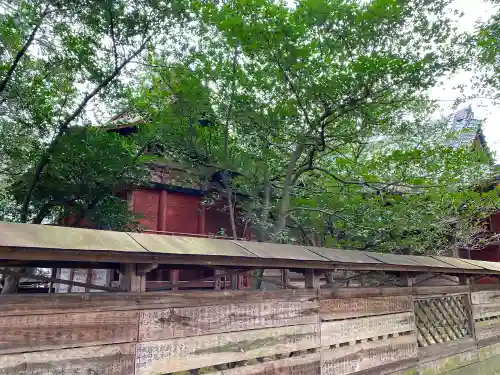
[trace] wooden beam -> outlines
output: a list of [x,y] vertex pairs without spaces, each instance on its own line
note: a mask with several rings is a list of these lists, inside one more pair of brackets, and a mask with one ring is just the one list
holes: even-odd
[[[484,269],[435,268],[424,266],[411,266],[384,264],[340,263],[286,259],[270,259],[243,257],[236,257],[201,255],[188,255],[166,254],[146,252],[140,253],[95,250],[90,251],[29,248],[10,248],[2,247],[0,251],[0,259],[42,261],[50,261],[54,262],[61,261],[72,262],[76,261],[89,263],[94,262],[121,263],[153,263],[174,265],[227,266],[263,268],[299,268],[333,270],[374,271],[397,271],[428,272],[444,274],[485,274]],[[500,275],[500,271],[486,271],[493,275]]]
[[[275,285],[288,289],[301,289],[289,283],[285,283],[277,281],[273,279],[265,277],[261,277],[254,275],[252,275],[253,278],[269,283]],[[232,274],[231,272],[224,268],[217,267],[213,267],[214,269],[221,270],[227,273],[223,274],[227,276],[228,276]],[[240,271],[239,274],[246,271]]]
[[77,286],[86,288],[106,291],[111,292],[121,292],[125,291],[125,290],[87,283],[83,283],[74,281],[36,275],[30,275],[13,271],[8,269],[0,269],[0,274],[9,275],[22,278],[27,278],[46,282],[60,284],[64,284],[72,286]]
[[[217,275],[210,276],[203,278],[187,281],[189,282],[183,282],[182,284],[178,284],[178,279],[170,281],[170,285],[165,287],[151,288],[150,291],[174,290],[177,290],[179,285],[181,285],[184,287],[188,287],[192,285],[197,284],[204,281],[213,281],[217,277],[223,277],[227,276],[238,275],[250,271],[246,268],[243,270],[234,270],[224,273]],[[171,270],[174,271],[179,271],[177,270]]]

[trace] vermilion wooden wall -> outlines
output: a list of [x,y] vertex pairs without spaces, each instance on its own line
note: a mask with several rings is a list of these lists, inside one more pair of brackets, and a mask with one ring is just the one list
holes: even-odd
[[[143,189],[130,192],[128,199],[132,211],[143,216],[138,220],[143,227],[150,231],[167,232],[171,234],[219,235],[222,231],[227,237],[231,237],[231,227],[228,210],[224,210],[225,202],[217,202],[213,205],[207,206],[202,205],[201,201],[202,197],[178,192],[174,192],[161,189]],[[251,235],[250,226],[246,228],[240,220],[237,220],[237,237],[251,239]]]

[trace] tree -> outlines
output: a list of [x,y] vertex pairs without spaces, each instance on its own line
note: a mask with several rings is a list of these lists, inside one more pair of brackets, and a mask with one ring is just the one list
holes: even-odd
[[[447,1],[420,2],[376,1],[361,3],[352,1],[296,1],[294,8],[270,1],[229,1],[222,5],[208,4],[201,8],[195,52],[182,64],[191,67],[178,77],[175,87],[168,83],[170,66],[151,71],[153,86],[140,107],[143,114],[169,134],[166,147],[174,158],[193,152],[197,162],[225,165],[242,173],[238,187],[251,197],[247,202],[248,212],[261,241],[311,241],[311,232],[316,232],[321,240],[313,243],[343,246],[386,251],[437,252],[447,247],[463,200],[472,194],[467,188],[489,174],[482,151],[473,151],[469,145],[452,147],[446,121],[436,122],[429,119],[433,107],[425,92],[447,73],[452,73],[466,62],[466,58],[456,46],[452,21],[446,16]],[[215,119],[213,127],[199,129],[186,114],[184,122],[164,124],[184,101],[190,104],[190,113],[209,111]],[[175,98],[172,106],[160,106],[166,97]],[[201,96],[195,100],[185,99],[194,93]]]
[[[151,0],[140,0],[132,3],[118,0],[70,2],[72,1],[21,1],[8,6],[0,5],[0,165],[0,182],[3,189],[0,200],[0,217],[15,221],[40,223],[47,219],[54,222],[61,210],[70,210],[76,217],[74,225],[84,220],[109,229],[125,229],[131,216],[124,204],[113,196],[119,185],[141,177],[130,175],[147,144],[130,143],[104,132],[88,130],[94,119],[107,110],[116,110],[136,80],[132,74],[142,62],[146,50],[153,50],[157,43],[168,45],[164,38],[175,44],[175,37],[182,28],[187,16],[182,0],[170,2]],[[7,277],[2,293],[15,290],[18,281]]]
[[[15,197],[16,207],[11,212],[11,219],[23,222],[40,222],[53,211],[65,206],[81,183],[81,179],[67,178],[71,168],[71,158],[86,158],[85,163],[91,163],[98,136],[80,138],[80,144],[71,143],[66,135],[75,127],[92,125],[92,117],[100,116],[99,107],[116,106],[127,92],[130,83],[120,78],[126,75],[131,82],[131,74],[141,61],[141,55],[169,36],[169,32],[181,28],[185,13],[182,1],[165,3],[152,0],[133,2],[111,0],[96,3],[87,1],[77,3],[44,1],[22,2],[16,7],[5,9],[0,22],[1,43],[0,80],[0,135],[4,141],[0,146],[1,180],[11,186],[10,196]],[[103,181],[104,176],[93,176],[94,181],[87,181],[91,186]],[[89,205],[97,208],[96,197],[90,197]],[[108,196],[115,181],[107,181]],[[110,176],[121,176],[125,172],[115,172]],[[98,197],[104,194],[99,190]]]
[[479,87],[483,90],[483,94],[487,95],[491,99],[496,103],[500,98],[500,54],[499,50],[500,36],[500,11],[498,10],[499,2],[496,0],[490,0],[489,3],[496,8],[496,12],[485,22],[478,26],[475,33],[469,42],[471,42],[473,55],[475,58],[473,69],[477,69],[479,73]]
[[[260,241],[297,242],[383,251],[438,252],[448,247],[459,217],[462,238],[473,227],[474,215],[487,213],[498,203],[496,193],[476,192],[468,189],[489,174],[483,153],[468,146],[452,146],[446,121],[436,122],[429,119],[434,106],[425,93],[445,74],[454,72],[468,60],[455,42],[456,35],[447,11],[448,1],[342,0],[302,0],[291,6],[269,0],[212,2],[170,3],[143,0],[132,5],[118,1],[104,2],[96,9],[83,2],[76,11],[38,3],[23,3],[20,8],[2,19],[1,33],[7,36],[2,60],[1,121],[1,156],[4,216],[12,220],[38,222],[67,208],[108,228],[125,228],[128,219],[124,207],[112,197],[121,184],[141,181],[140,164],[152,159],[141,154],[145,146],[154,142],[164,151],[160,158],[183,163],[188,168],[201,165],[239,172],[240,176],[222,191],[232,209],[235,189],[247,194],[246,210]],[[97,103],[109,113],[123,106],[143,117],[147,131],[125,138],[101,130],[77,132],[79,124],[89,126],[97,114],[88,107]],[[110,210],[119,214],[114,223],[101,222]]]

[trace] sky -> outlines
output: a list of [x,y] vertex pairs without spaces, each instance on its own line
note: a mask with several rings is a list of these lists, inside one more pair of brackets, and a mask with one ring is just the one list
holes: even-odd
[[[496,162],[500,164],[500,106],[495,106],[491,99],[485,98],[471,100],[463,106],[471,104],[475,117],[479,119],[483,120],[483,131],[489,147],[495,154]],[[491,16],[495,9],[491,3],[487,3],[481,0],[455,0],[454,6],[464,12],[464,17],[461,19],[459,27],[464,31],[472,31],[475,25],[478,20],[485,21]],[[473,74],[466,72],[460,72],[445,81],[443,85],[430,90],[430,96],[434,99],[439,100],[442,111],[452,111],[453,100],[460,96],[460,93],[455,87],[460,84],[469,84]],[[474,95],[473,91],[469,90],[464,92],[467,95]]]

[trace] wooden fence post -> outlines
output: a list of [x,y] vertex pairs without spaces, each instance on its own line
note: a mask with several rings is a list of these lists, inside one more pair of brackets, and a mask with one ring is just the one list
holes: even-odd
[[472,306],[471,291],[472,289],[470,288],[471,282],[471,277],[467,275],[463,274],[459,275],[459,283],[462,285],[469,285],[469,289],[465,298],[464,307],[465,307],[468,320],[469,329],[472,337],[476,340],[477,340],[475,332],[475,326],[474,317],[472,311]]
[[137,264],[122,264],[120,268],[119,288],[131,292],[146,292],[146,273],[138,275],[138,271]]
[[320,287],[320,274],[314,269],[306,269],[305,272],[305,286],[306,288],[319,289]]

